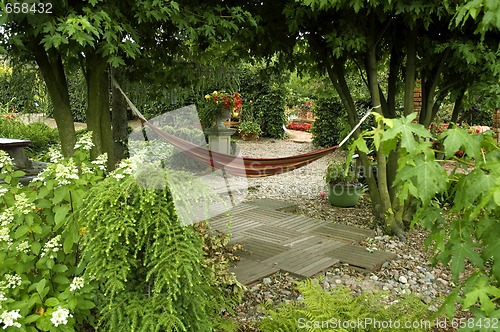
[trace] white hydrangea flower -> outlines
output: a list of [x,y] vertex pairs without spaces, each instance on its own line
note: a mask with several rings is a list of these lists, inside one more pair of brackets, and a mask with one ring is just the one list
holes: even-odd
[[17,319],[22,318],[22,317],[19,312],[21,311],[18,309],[16,310],[8,311],[4,311],[0,316],[0,323],[3,323],[3,329],[6,329],[11,326],[19,328],[21,328],[21,324],[17,322]]
[[73,316],[69,311],[68,309],[63,308],[59,306],[57,310],[52,313],[51,319],[50,319],[54,326],[65,325],[68,323],[68,318]]
[[84,287],[84,278],[82,277],[74,277],[74,278],[71,284],[70,285],[70,291],[72,292],[76,290],[78,290]]
[[17,209],[26,215],[27,214],[31,212],[35,207],[29,200],[24,193],[20,193],[15,196]]
[[104,154],[99,155],[96,159],[91,162],[92,164],[97,165],[100,170],[106,171],[107,168],[106,168],[108,157],[107,153],[102,153]]
[[93,170],[85,164],[82,164],[81,166],[81,170],[82,174],[92,174],[93,172]]
[[3,197],[5,194],[6,193],[10,190],[9,189],[5,187],[0,187],[0,197]]
[[94,148],[94,144],[92,140],[92,132],[90,131],[83,134],[76,143],[74,148],[75,150],[78,149],[86,150],[87,151],[92,149],[93,146]]
[[56,254],[61,248],[60,239],[61,241],[61,235],[57,235],[46,243],[44,246],[43,251],[41,255],[41,257],[43,257],[47,254],[49,254],[49,258],[55,258]]
[[0,214],[0,226],[3,227],[10,225],[14,220],[14,208],[12,207],[10,207],[1,213]]
[[121,173],[115,173],[111,176],[118,180],[124,179],[125,177],[125,175]]
[[5,274],[5,281],[2,282],[0,286],[0,288],[11,288],[13,289],[18,287],[21,286],[22,282],[22,280],[20,276],[16,274],[10,275],[12,274]]
[[67,164],[67,165],[62,164],[60,163],[56,165],[55,174],[56,172],[56,178],[55,178],[59,185],[67,185],[71,183],[70,179],[71,180],[79,180],[78,169],[73,160],[69,160]]
[[12,244],[12,240],[10,236],[10,232],[9,228],[5,227],[1,227],[3,228],[0,228],[0,242],[6,242],[9,249]]
[[13,165],[12,160],[9,154],[6,152],[2,150],[0,150],[0,168],[4,168],[6,166],[11,166]]
[[50,160],[51,163],[56,163],[60,161],[64,158],[60,149],[61,148],[49,147],[48,153]]
[[30,245],[28,241],[23,241],[17,245],[16,250],[23,253],[28,254],[30,253]]

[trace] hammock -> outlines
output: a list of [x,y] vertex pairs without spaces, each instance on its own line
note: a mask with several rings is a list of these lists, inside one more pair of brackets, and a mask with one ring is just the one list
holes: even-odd
[[361,120],[339,145],[293,156],[278,158],[256,158],[242,157],[220,153],[202,147],[172,135],[164,131],[146,119],[129,99],[125,94],[114,78],[112,76],[112,82],[124,97],[134,114],[139,118],[141,122],[178,149],[184,154],[197,161],[232,175],[252,178],[270,176],[291,171],[304,166],[323,157],[342,146],[368,116],[372,110],[369,110]]

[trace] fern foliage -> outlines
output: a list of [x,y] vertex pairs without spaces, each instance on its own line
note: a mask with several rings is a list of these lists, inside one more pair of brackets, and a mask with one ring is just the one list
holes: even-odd
[[431,320],[432,314],[418,297],[410,295],[405,297],[394,303],[389,303],[386,292],[365,292],[358,296],[354,296],[348,287],[338,286],[329,291],[322,288],[316,280],[305,280],[298,283],[297,288],[304,298],[300,302],[283,304],[275,308],[266,308],[267,317],[262,320],[260,327],[262,332],[326,331],[399,331],[403,328],[407,331],[429,331],[432,325]]
[[106,331],[209,331],[213,329],[213,318],[225,304],[221,291],[212,286],[213,278],[208,269],[203,266],[202,239],[192,226],[182,227],[177,217],[170,192],[165,189],[148,189],[139,185],[133,176],[117,177],[110,176],[92,189],[79,215],[80,223],[89,231],[84,238],[84,253],[87,263],[86,274],[100,284],[100,295],[98,310],[100,315],[99,328]]

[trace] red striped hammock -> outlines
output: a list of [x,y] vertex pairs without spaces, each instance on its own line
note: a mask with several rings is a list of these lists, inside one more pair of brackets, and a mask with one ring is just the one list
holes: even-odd
[[150,128],[159,135],[186,155],[193,159],[232,175],[252,178],[269,176],[288,172],[304,166],[325,156],[338,148],[347,141],[352,134],[367,117],[370,112],[367,113],[360,122],[342,142],[341,144],[331,147],[313,151],[299,155],[277,158],[256,158],[242,157],[225,154],[210,150],[174,136],[164,131],[146,119],[124,93],[116,81],[112,77],[112,81],[122,94],[135,115],[139,118],[142,123]]

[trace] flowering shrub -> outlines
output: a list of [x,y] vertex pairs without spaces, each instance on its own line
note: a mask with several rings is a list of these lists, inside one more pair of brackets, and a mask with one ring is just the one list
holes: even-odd
[[205,100],[215,109],[222,108],[228,109],[232,111],[232,116],[235,117],[239,114],[242,108],[242,99],[240,95],[236,92],[228,93],[224,91],[215,91],[205,96]]
[[309,123],[302,123],[292,122],[287,125],[287,129],[303,131],[309,131],[311,128],[313,126]]
[[74,331],[89,323],[91,316],[90,311],[95,305],[93,301],[95,289],[90,279],[81,276],[85,263],[81,254],[80,236],[86,233],[86,229],[80,227],[72,213],[80,207],[89,189],[105,176],[100,164],[92,164],[88,159],[88,150],[91,146],[85,136],[73,159],[61,159],[57,153],[52,153],[52,160],[58,162],[48,165],[46,170],[41,173],[26,186],[19,186],[19,178],[25,174],[20,171],[14,171],[10,158],[4,153],[0,151],[0,179],[4,181],[0,186],[0,328],[15,327],[30,331],[38,330],[43,331]]

